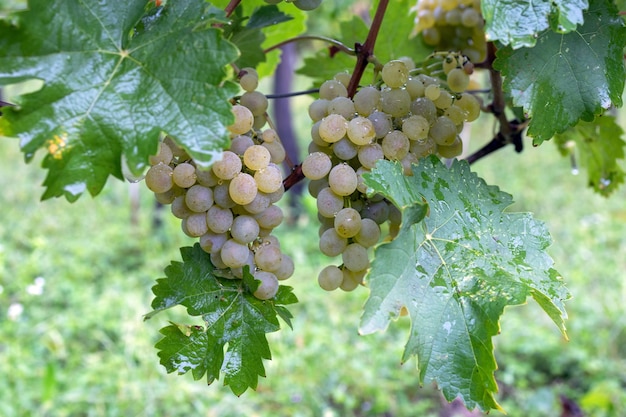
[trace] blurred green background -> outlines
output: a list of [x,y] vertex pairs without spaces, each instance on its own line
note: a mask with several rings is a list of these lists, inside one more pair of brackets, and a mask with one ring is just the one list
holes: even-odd
[[[36,161],[26,166],[16,140],[1,138],[0,143],[0,177],[2,217],[0,229],[0,416],[387,416],[439,416],[443,405],[435,387],[418,385],[415,361],[399,365],[409,323],[402,318],[384,333],[363,337],[356,334],[361,308],[368,294],[363,287],[352,293],[326,293],[317,286],[316,275],[327,262],[318,254],[315,215],[304,202],[302,213],[277,231],[283,246],[295,257],[297,273],[289,282],[302,302],[291,309],[295,316],[294,326],[269,335],[274,360],[266,363],[268,378],[260,380],[258,391],[249,391],[237,399],[220,381],[209,387],[187,376],[167,375],[159,364],[153,344],[159,339],[158,329],[172,320],[189,321],[182,310],[167,311],[144,323],[142,315],[150,311],[151,287],[169,261],[179,259],[178,247],[194,243],[183,235],[178,221],[165,210],[156,214],[151,193],[141,184],[132,185],[112,180],[96,200],[84,195],[75,205],[62,200],[39,202],[45,173]],[[561,158],[551,142],[533,149],[528,141],[522,155],[506,148],[472,166],[480,176],[515,196],[512,211],[529,211],[547,223],[555,242],[549,250],[574,297],[568,303],[568,342],[536,304],[506,309],[500,336],[496,337],[497,379],[500,384],[499,401],[511,416],[551,417],[561,415],[560,395],[577,403],[588,416],[625,417],[626,411],[626,186],[606,200],[586,188],[585,172],[572,176],[568,159]],[[478,147],[493,135],[491,119],[482,119],[472,129],[472,147]],[[298,130],[303,147],[307,136],[306,97],[295,100]],[[151,225],[156,215],[164,222],[160,229]]]

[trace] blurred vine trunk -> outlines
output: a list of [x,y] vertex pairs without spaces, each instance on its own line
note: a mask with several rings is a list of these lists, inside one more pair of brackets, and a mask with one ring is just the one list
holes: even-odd
[[[286,163],[287,175],[294,167],[290,164],[299,161],[300,157],[299,147],[293,123],[293,117],[290,97],[283,97],[273,99],[273,120],[279,137],[285,149],[287,156]],[[273,94],[278,95],[285,95],[293,92],[293,84],[295,68],[297,57],[297,51],[294,43],[289,43],[281,48],[281,61],[276,70],[273,81]],[[304,182],[300,181],[289,190],[288,202],[291,209],[291,218],[297,217],[300,211],[300,202],[304,186]]]

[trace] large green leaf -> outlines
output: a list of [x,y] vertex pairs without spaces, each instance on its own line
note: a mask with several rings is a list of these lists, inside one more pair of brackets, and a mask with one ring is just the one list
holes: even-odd
[[583,23],[583,11],[590,7],[587,0],[508,0],[481,0],[482,12],[486,22],[485,31],[491,41],[498,41],[505,45],[509,45],[514,49],[521,47],[530,47],[536,44],[539,34],[550,27],[559,32],[571,32],[579,25]]
[[35,78],[45,81],[42,90],[23,98],[18,107],[7,110],[0,120],[0,130],[5,136],[18,136],[27,159],[31,159],[37,150],[43,148],[50,152],[43,163],[49,170],[44,198],[64,195],[72,201],[87,189],[93,196],[99,192],[110,174],[120,177],[122,154],[134,173],[142,172],[147,163],[148,156],[156,151],[159,134],[164,131],[181,143],[201,166],[208,166],[228,143],[227,127],[233,120],[228,99],[238,92],[236,86],[225,82],[225,66],[238,57],[236,47],[222,39],[221,31],[199,23],[215,16],[216,10],[202,0],[184,0],[168,2],[166,7],[145,10],[147,0],[131,0],[124,2],[31,0],[28,11],[18,14],[18,27],[0,21],[0,85]]
[[543,224],[524,213],[503,213],[504,209],[512,203],[511,196],[486,183],[470,170],[468,163],[455,161],[448,170],[435,156],[423,160],[413,167],[414,176],[404,176],[401,164],[381,160],[365,180],[368,187],[392,201],[403,212],[403,225],[394,241],[377,246],[368,279],[371,292],[364,309],[360,329],[363,334],[384,330],[390,321],[398,316],[403,306],[407,308],[411,319],[411,330],[402,361],[406,361],[413,355],[417,356],[420,382],[436,381],[448,401],[460,396],[469,408],[479,407],[484,410],[499,408],[494,396],[498,388],[493,374],[496,369],[492,338],[499,333],[499,320],[505,306],[521,304],[531,295],[565,334],[564,321],[566,315],[563,302],[569,296],[558,273],[552,268],[553,260],[544,252],[551,239]]
[[574,31],[566,34],[559,34],[549,31],[539,36],[537,45],[533,48],[522,48],[514,50],[509,46],[499,50],[493,66],[505,75],[504,88],[515,106],[522,107],[531,118],[528,133],[537,145],[576,124],[579,120],[592,121],[595,116],[612,105],[621,106],[625,74],[623,60],[623,49],[626,44],[626,29],[613,4],[608,0],[592,0],[589,11],[585,13],[585,24]]
[[622,138],[624,131],[616,122],[615,118],[610,116],[597,117],[593,122],[581,122],[563,133],[555,136],[555,140],[561,152],[565,155],[573,155],[582,168],[586,168],[588,175],[588,185],[600,194],[607,196],[617,189],[624,181],[624,171],[617,161],[624,158],[624,148],[626,144]]
[[[160,351],[161,364],[170,372],[187,373],[190,369],[195,380],[202,378],[206,371],[208,384],[219,378],[220,372],[224,373],[224,383],[230,386],[235,395],[240,395],[250,387],[256,388],[259,376],[266,376],[262,359],[272,359],[265,334],[279,330],[278,315],[288,321],[291,316],[283,306],[298,302],[290,287],[281,286],[274,300],[260,301],[252,295],[256,281],[248,274],[244,280],[233,280],[217,277],[209,256],[197,243],[192,247],[181,248],[182,262],[173,262],[165,270],[166,278],[159,279],[153,289],[155,296],[152,304],[153,311],[146,316],[147,320],[159,312],[177,305],[185,306],[189,315],[203,317],[206,327],[172,325],[160,330],[165,337],[155,345]],[[224,348],[228,346],[224,355]]]

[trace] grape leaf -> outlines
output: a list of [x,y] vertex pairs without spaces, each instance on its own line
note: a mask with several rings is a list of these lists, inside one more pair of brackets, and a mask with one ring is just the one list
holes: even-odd
[[133,174],[140,173],[146,166],[149,155],[156,152],[159,134],[163,131],[173,136],[201,166],[208,166],[227,144],[229,136],[226,127],[233,119],[228,99],[238,92],[234,84],[225,82],[225,66],[237,58],[237,48],[222,39],[221,31],[199,23],[214,16],[216,10],[202,0],[184,0],[168,2],[166,6],[145,11],[146,0],[131,0],[123,3],[98,1],[30,0],[28,10],[18,14],[18,26],[0,21],[0,85],[35,78],[44,80],[44,87],[38,92],[25,96],[18,107],[7,110],[0,121],[0,130],[6,135],[19,137],[28,161],[41,147],[49,152],[42,165],[50,170],[44,183],[47,187],[43,198],[65,195],[71,202],[87,189],[93,196],[101,190],[110,174],[120,178],[122,154]]
[[542,0],[538,1],[524,0],[482,0],[481,9],[486,22],[485,31],[490,41],[498,41],[505,45],[509,45],[514,49],[521,47],[531,47],[535,45],[539,34],[545,30],[551,28],[556,31],[564,33],[575,30],[577,26],[583,23],[583,11],[589,7],[588,0]]
[[592,0],[589,11],[585,13],[585,24],[575,31],[567,34],[547,32],[539,36],[537,47],[514,50],[509,46],[498,50],[494,67],[502,72],[505,77],[503,87],[515,106],[523,107],[531,118],[528,135],[533,137],[535,146],[576,124],[580,120],[591,122],[597,114],[613,105],[621,106],[625,74],[623,60],[623,48],[626,43],[626,30],[612,3],[607,0]]
[[[298,302],[290,287],[280,286],[274,300],[260,301],[251,294],[257,282],[248,272],[244,280],[218,278],[209,256],[197,243],[192,247],[181,248],[182,262],[173,262],[165,270],[166,278],[158,279],[153,289],[155,297],[152,303],[153,311],[146,315],[146,320],[164,310],[177,305],[185,306],[190,316],[202,316],[207,327],[172,325],[160,330],[165,337],[156,344],[162,364],[170,372],[187,373],[190,369],[195,380],[200,379],[206,372],[208,384],[219,378],[220,371],[224,374],[224,381],[236,395],[240,395],[250,387],[256,389],[259,376],[266,376],[262,360],[272,358],[265,334],[279,330],[278,315],[290,325],[291,315],[284,306]],[[224,348],[228,346],[224,355]]]
[[[544,225],[525,213],[502,213],[512,202],[511,196],[486,183],[470,170],[468,163],[455,161],[448,170],[434,155],[413,166],[413,177],[404,176],[402,166],[388,161],[379,161],[375,169],[364,178],[369,188],[391,200],[403,212],[403,225],[395,239],[376,248],[368,280],[371,291],[361,320],[360,333],[367,334],[386,329],[391,319],[397,318],[403,306],[407,308],[411,319],[411,330],[403,357],[403,362],[417,355],[420,382],[436,381],[448,401],[460,396],[469,409],[477,407],[483,410],[500,407],[494,397],[497,387],[494,375],[496,365],[493,349],[492,337],[499,333],[499,319],[506,305],[523,304],[528,296],[532,296],[565,334],[564,319],[566,315],[563,302],[569,296],[558,273],[552,267],[553,261],[544,251],[551,241]],[[423,217],[424,206],[429,212]]]
[[593,122],[581,122],[563,133],[555,136],[556,145],[564,156],[574,156],[579,165],[588,170],[588,184],[595,191],[605,196],[609,195],[619,187],[624,181],[624,172],[618,163],[618,159],[624,159],[624,148],[626,144],[621,138],[624,133],[623,129],[617,124],[614,117],[608,116],[597,117]]

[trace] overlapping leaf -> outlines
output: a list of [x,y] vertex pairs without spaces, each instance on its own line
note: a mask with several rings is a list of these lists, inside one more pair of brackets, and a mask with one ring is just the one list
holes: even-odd
[[435,156],[420,161],[414,168],[414,176],[407,178],[399,164],[381,160],[365,180],[367,185],[393,202],[403,212],[403,224],[398,236],[391,242],[377,246],[369,277],[371,292],[362,317],[360,332],[366,334],[385,329],[390,321],[397,316],[404,305],[411,317],[411,330],[402,361],[406,361],[413,355],[417,356],[420,380],[424,382],[436,381],[448,401],[460,396],[469,408],[479,407],[484,410],[499,407],[494,397],[497,387],[494,375],[496,368],[492,339],[499,331],[499,320],[505,306],[524,303],[528,296],[533,297],[564,333],[565,312],[563,302],[568,296],[558,273],[552,268],[553,260],[544,252],[551,240],[543,224],[524,213],[503,213],[504,209],[511,204],[511,197],[471,173],[466,162],[455,162],[448,170]]
[[132,171],[138,173],[146,166],[148,156],[156,151],[159,134],[163,131],[175,137],[201,165],[208,166],[228,142],[227,126],[233,119],[228,101],[237,91],[234,85],[225,82],[225,66],[237,58],[238,50],[222,38],[221,31],[205,23],[215,17],[216,10],[203,0],[184,0],[168,2],[167,6],[146,11],[146,0],[130,0],[125,2],[30,0],[29,10],[18,14],[18,26],[0,21],[0,85],[34,78],[44,80],[44,87],[39,91],[23,98],[19,107],[6,110],[0,121],[0,130],[6,135],[19,137],[27,159],[31,159],[36,151],[43,148],[50,152],[43,164],[49,170],[44,198],[64,195],[72,201],[87,189],[93,196],[100,191],[109,175],[121,176],[121,160],[123,155]]
[[624,181],[624,171],[617,161],[624,158],[624,148],[626,144],[622,138],[624,131],[616,122],[615,118],[608,116],[597,117],[593,122],[582,122],[563,133],[555,136],[555,140],[562,154],[574,156],[576,164],[587,170],[588,176],[588,185],[600,194],[607,196],[617,189]]
[[514,49],[521,47],[531,47],[535,45],[540,33],[550,28],[558,32],[570,32],[583,22],[583,11],[589,7],[587,0],[558,0],[554,1],[544,0],[482,0],[481,9],[486,21],[485,31],[489,39],[493,41],[498,41],[505,45],[509,45]]
[[614,5],[608,0],[591,0],[589,11],[584,14],[585,23],[573,32],[560,34],[549,31],[539,35],[537,47],[513,50],[510,46],[499,50],[493,66],[505,75],[504,88],[515,106],[521,107],[532,118],[527,132],[538,144],[576,124],[580,120],[591,122],[595,116],[612,105],[621,106],[625,75],[623,60],[623,49],[626,44],[626,32],[623,21],[617,14]]
[[164,338],[156,344],[161,362],[169,372],[185,373],[191,370],[194,378],[201,379],[206,372],[208,384],[219,378],[220,373],[224,373],[224,383],[229,386],[235,394],[240,395],[249,387],[256,388],[259,376],[266,376],[262,359],[272,359],[265,334],[279,330],[278,315],[289,323],[291,316],[284,306],[298,301],[289,288],[281,285],[275,299],[261,302],[250,294],[258,283],[248,274],[244,280],[233,280],[217,277],[208,255],[196,244],[192,247],[181,248],[183,262],[174,262],[165,269],[166,278],[159,279],[153,289],[155,297],[152,303],[153,311],[145,317],[150,318],[160,311],[178,305],[183,305],[191,316],[202,316],[207,327],[171,325],[161,330]]

